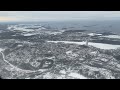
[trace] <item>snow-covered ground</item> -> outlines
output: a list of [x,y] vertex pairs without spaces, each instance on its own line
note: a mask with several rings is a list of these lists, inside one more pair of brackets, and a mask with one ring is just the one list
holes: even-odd
[[57,35],[57,34],[61,34],[65,31],[61,30],[63,31],[58,30],[60,31],[44,31],[44,33]]
[[16,35],[11,35],[14,36],[18,36]]
[[[45,29],[45,28],[39,25],[37,26],[33,24],[34,25],[28,24],[29,25],[25,24],[19,24],[17,25],[12,25],[8,26],[8,29],[11,30],[15,30],[24,31],[28,32],[36,30],[40,30]],[[29,29],[28,28],[32,28],[34,29]],[[35,29],[33,28],[35,28],[39,28],[37,29]]]
[[103,34],[101,34],[91,33],[87,34],[90,36],[101,35]]
[[24,46],[22,45],[18,45],[18,47]]
[[[115,49],[120,48],[120,45],[115,45],[109,44],[97,43],[89,42],[88,45],[91,45],[98,48],[103,49]],[[47,42],[52,42],[56,43],[61,42],[69,44],[76,44],[83,45],[87,42],[79,42],[65,41],[49,41]]]
[[34,34],[31,33],[26,33],[28,34],[24,34],[24,36],[31,36],[36,34],[32,33]]
[[62,74],[66,74],[66,71],[65,70],[61,70],[60,73]]
[[61,32],[51,32],[48,34],[55,34],[53,35],[62,34],[62,32]]
[[1,48],[0,47],[0,52],[5,50]]
[[106,36],[99,36],[102,37],[111,38],[120,39],[120,36],[118,35],[108,35]]
[[69,74],[67,75],[78,79],[88,79],[82,75],[81,75],[77,73],[72,72]]
[[[78,79],[88,79],[82,75],[75,72],[70,72],[67,76]],[[60,72],[62,75],[66,75],[67,74],[65,70],[61,70]]]
[[26,31],[30,32],[31,31],[35,31],[31,29],[26,29],[22,27],[15,26],[11,26],[7,28],[10,30],[15,30],[22,31]]

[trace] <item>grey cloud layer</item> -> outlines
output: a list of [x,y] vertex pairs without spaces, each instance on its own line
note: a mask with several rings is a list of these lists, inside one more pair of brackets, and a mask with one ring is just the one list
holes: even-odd
[[0,11],[0,17],[7,17],[14,18],[19,21],[36,21],[43,20],[41,21],[48,20],[100,20],[104,19],[102,20],[109,19],[119,19],[120,17],[120,11]]

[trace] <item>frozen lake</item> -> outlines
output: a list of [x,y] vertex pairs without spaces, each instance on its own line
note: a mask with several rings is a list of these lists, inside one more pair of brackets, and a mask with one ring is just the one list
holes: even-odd
[[[109,44],[97,43],[89,42],[89,45],[91,45],[98,48],[103,49],[115,49],[120,48],[120,45],[115,45]],[[56,43],[61,42],[69,44],[76,44],[81,45],[85,45],[86,42],[79,42],[65,41],[47,41],[50,42]]]

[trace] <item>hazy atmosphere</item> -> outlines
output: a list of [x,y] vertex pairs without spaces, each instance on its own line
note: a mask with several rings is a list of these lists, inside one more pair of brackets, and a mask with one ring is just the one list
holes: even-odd
[[73,20],[116,20],[120,19],[120,11],[0,11],[0,22],[16,21],[23,21],[21,22],[26,21],[58,21]]

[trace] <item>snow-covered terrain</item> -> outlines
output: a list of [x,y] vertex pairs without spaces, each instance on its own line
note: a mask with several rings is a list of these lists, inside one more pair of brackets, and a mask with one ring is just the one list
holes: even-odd
[[28,33],[23,35],[26,36],[31,36],[36,34]]
[[90,36],[101,35],[103,34],[101,34],[91,33],[87,34]]
[[35,31],[31,29],[25,29],[27,28],[20,27],[16,25],[13,26],[9,26],[8,28],[9,30],[13,30],[24,31],[30,32],[31,31]]
[[78,79],[88,79],[82,75],[81,75],[77,73],[72,72],[69,74],[67,75]]
[[[88,44],[101,49],[115,49],[120,48],[120,45],[113,45],[109,44],[97,43],[89,42]],[[79,42],[65,41],[49,41],[47,42],[52,42],[56,43],[61,42],[69,44],[74,44],[85,45],[86,42]]]
[[15,30],[28,32],[36,30],[40,30],[45,29],[45,28],[39,25],[37,26],[33,24],[34,25],[29,24],[25,25],[27,24],[19,24],[17,25],[12,25],[8,26],[7,30],[8,29],[11,30]]
[[[71,72],[67,75],[70,77],[77,79],[88,79],[82,75],[75,72]],[[66,75],[67,74],[65,70],[61,70],[60,73],[64,75]]]
[[55,26],[52,27],[46,24],[45,25],[35,24],[8,24],[8,29],[3,30],[0,34],[0,47],[1,45],[0,52],[0,58],[2,58],[0,61],[0,75],[4,78],[29,79],[62,79],[116,79],[114,78],[119,79],[120,77],[120,66],[119,62],[120,56],[120,50],[119,52],[120,47],[119,40],[120,40],[120,36],[113,33],[107,32],[103,33],[98,31],[87,31],[87,29],[80,31],[83,29],[76,29],[71,27],[67,28],[66,26],[60,28],[60,29]]
[[53,34],[54,35],[61,34],[65,31],[61,30],[55,31],[50,30],[52,31],[44,31],[43,29],[42,33],[43,32],[50,35]]
[[49,34],[52,34],[57,35],[58,34],[62,34],[62,32],[49,32]]

